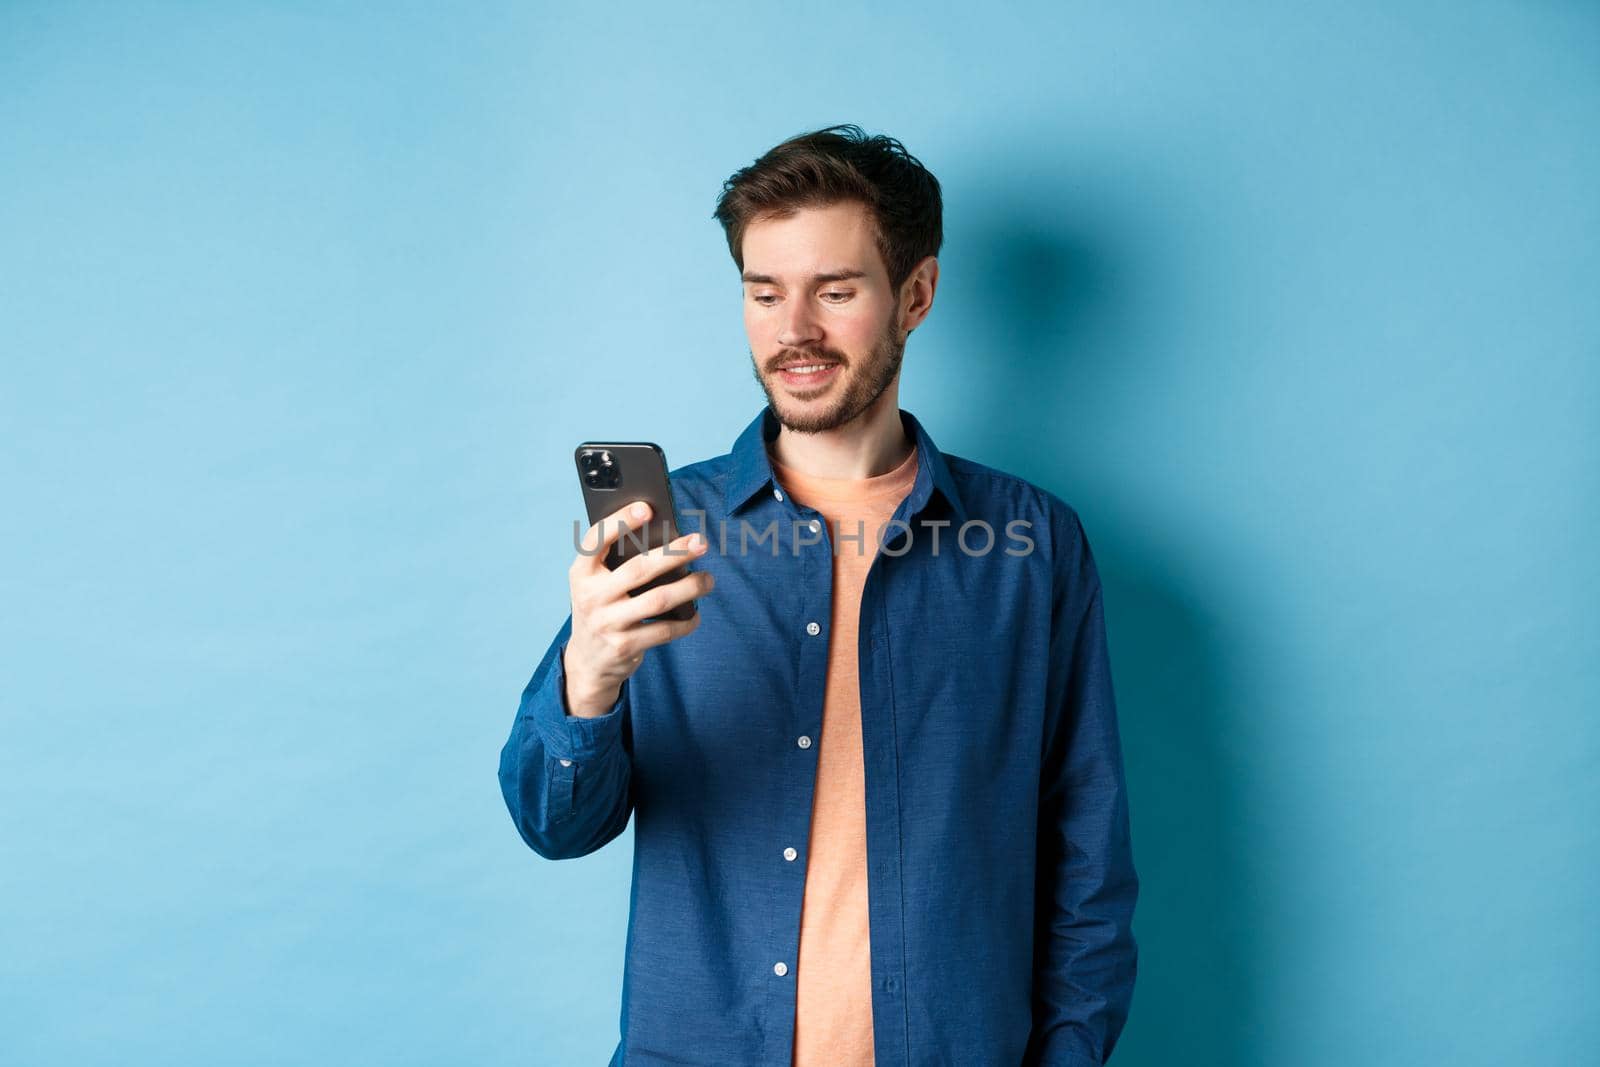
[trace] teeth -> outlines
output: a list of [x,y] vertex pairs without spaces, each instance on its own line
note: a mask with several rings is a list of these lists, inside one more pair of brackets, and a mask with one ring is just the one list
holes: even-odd
[[832,365],[806,365],[804,366],[794,366],[783,368],[788,372],[792,373],[807,374],[814,373],[826,369]]

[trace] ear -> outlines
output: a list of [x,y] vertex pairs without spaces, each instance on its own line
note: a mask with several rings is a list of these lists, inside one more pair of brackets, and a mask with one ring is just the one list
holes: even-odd
[[901,288],[899,303],[903,309],[900,315],[899,327],[908,334],[923,322],[930,310],[938,281],[939,265],[936,257],[930,255],[918,263]]

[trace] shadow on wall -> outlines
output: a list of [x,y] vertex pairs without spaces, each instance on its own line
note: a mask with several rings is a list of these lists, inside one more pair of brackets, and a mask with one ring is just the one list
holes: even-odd
[[1108,636],[1129,785],[1134,857],[1142,887],[1133,928],[1140,947],[1139,973],[1130,1018],[1112,1058],[1119,1067],[1233,1067],[1259,1059],[1268,985],[1274,964],[1262,918],[1264,893],[1256,864],[1244,849],[1249,786],[1224,745],[1241,702],[1224,670],[1231,657],[1226,617],[1209,575],[1181,573],[1168,547],[1182,537],[1186,518],[1152,500],[1090,510],[1081,498],[1110,475],[1096,467],[1109,442],[1095,439],[1095,427],[1115,426],[1124,413],[1111,409],[1093,384],[1147,371],[1154,382],[1171,352],[1135,352],[1151,334],[1134,326],[1161,312],[1162,295],[1123,250],[1137,242],[1118,240],[1115,222],[1073,217],[1072,205],[1040,212],[1036,195],[1030,209],[976,217],[964,240],[973,294],[962,350],[984,352],[986,371],[963,382],[972,432],[985,442],[980,461],[1026,475],[1081,510],[1105,587]]

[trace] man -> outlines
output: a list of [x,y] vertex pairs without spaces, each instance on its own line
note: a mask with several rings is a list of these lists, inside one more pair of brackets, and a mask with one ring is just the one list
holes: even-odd
[[[1096,1065],[1109,1058],[1129,1011],[1138,955],[1130,921],[1138,891],[1098,572],[1077,513],[1053,494],[1005,473],[938,450],[924,427],[897,403],[903,344],[932,308],[942,234],[939,183],[896,141],[844,125],[793,138],[728,179],[716,211],[741,274],[753,369],[768,402],[727,453],[671,472],[685,537],[609,572],[602,550],[646,519],[623,510],[590,528],[570,569],[572,610],[528,683],[500,761],[501,790],[523,840],[547,859],[582,857],[611,841],[635,818],[635,858],[617,1065]],[[628,591],[688,560],[690,574],[635,598]],[[693,619],[645,621],[690,598],[699,600]]]

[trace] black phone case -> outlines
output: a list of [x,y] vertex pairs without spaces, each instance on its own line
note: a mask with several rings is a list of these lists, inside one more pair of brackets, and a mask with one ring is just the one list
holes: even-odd
[[[668,543],[680,534],[664,451],[652,442],[588,442],[579,445],[573,454],[591,526],[634,501],[642,500],[650,505],[652,518],[643,528],[624,530],[609,548],[604,563],[612,571],[636,555]],[[630,591],[631,597],[683,577],[690,571],[686,555],[685,563]],[[655,618],[686,620],[693,617],[698,607],[692,599]]]

